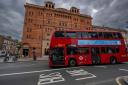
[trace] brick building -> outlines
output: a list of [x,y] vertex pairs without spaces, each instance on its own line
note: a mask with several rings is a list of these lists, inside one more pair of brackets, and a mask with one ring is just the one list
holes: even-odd
[[35,49],[36,56],[41,56],[47,54],[47,50],[49,46],[50,42],[50,38],[52,33],[56,30],[90,30],[92,29],[92,17],[88,15],[84,14],[80,14],[80,10],[79,9],[75,7],[71,7],[69,10],[64,8],[56,8],[54,3],[50,1],[46,1],[44,6],[37,5],[26,3],[25,6],[25,12],[24,25],[23,29],[22,44],[23,45],[22,50],[23,55],[26,56],[32,57],[33,49]]

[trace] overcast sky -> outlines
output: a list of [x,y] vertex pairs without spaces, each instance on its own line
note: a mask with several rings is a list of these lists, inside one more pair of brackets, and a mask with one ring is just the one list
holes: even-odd
[[[124,28],[128,27],[128,23],[126,25],[126,22],[128,22],[128,4],[128,0],[50,0],[53,1],[55,3],[57,8],[60,7],[66,8],[68,9],[72,6],[74,6],[81,9],[81,13],[91,15],[93,18],[93,24],[95,25],[106,26],[111,27],[124,29]],[[0,0],[0,34],[3,35],[7,35],[11,36],[16,39],[21,39],[23,27],[24,15],[24,6],[25,0]],[[34,4],[44,5],[44,1],[46,0],[27,0],[27,2]]]

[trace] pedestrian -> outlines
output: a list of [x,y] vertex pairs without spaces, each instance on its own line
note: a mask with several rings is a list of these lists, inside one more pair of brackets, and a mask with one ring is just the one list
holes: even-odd
[[35,50],[37,49],[33,48],[33,60],[36,61],[37,59],[36,60],[36,55]]
[[13,56],[13,62],[16,62],[18,58],[16,57],[18,56]]
[[9,60],[9,58],[10,56],[8,52],[7,55],[5,57],[3,62],[8,62]]

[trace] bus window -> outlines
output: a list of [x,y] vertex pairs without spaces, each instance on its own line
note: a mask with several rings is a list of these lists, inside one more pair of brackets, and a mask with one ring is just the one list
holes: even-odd
[[98,35],[99,38],[103,38],[104,36],[102,32],[99,32]]
[[91,35],[91,38],[98,38],[98,36],[97,32],[92,32],[88,33]]
[[65,36],[68,38],[76,38],[77,37],[76,32],[67,32]]
[[54,55],[53,54],[57,56],[64,56],[64,48],[54,48],[50,49],[50,55]]
[[113,38],[112,33],[106,32],[104,34],[104,38]]
[[104,53],[102,54],[106,53],[106,48],[104,47],[101,48],[101,53]]
[[89,54],[89,48],[85,47],[87,48],[83,47],[82,48],[78,48],[78,52],[81,54]]
[[64,37],[64,32],[55,32],[55,37]]
[[114,49],[110,47],[107,47],[107,53],[114,53]]
[[119,53],[119,47],[118,46],[113,49],[115,49],[115,53]]
[[100,51],[98,47],[93,47],[95,48],[91,48],[91,53],[94,54],[100,54]]
[[114,38],[122,38],[122,37],[121,33],[114,33]]
[[82,33],[81,32],[77,32],[77,34],[76,32],[77,38],[82,38]]
[[88,38],[92,38],[92,36],[91,32],[88,32]]
[[78,49],[75,47],[71,46],[67,46],[67,55],[73,55],[78,53]]
[[62,60],[64,59],[64,48],[63,48],[57,47],[59,48],[51,48],[49,54],[50,52],[50,57],[53,61]]
[[82,32],[82,38],[88,38],[88,33],[86,32]]

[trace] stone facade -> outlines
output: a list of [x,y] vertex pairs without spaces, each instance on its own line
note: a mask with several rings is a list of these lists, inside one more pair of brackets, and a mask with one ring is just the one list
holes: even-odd
[[17,45],[18,41],[17,40],[13,40],[11,37],[7,37],[0,35],[0,51],[5,52],[7,54],[12,54],[12,55],[16,54],[17,49]]
[[50,40],[52,33],[57,30],[92,30],[92,17],[88,15],[84,14],[80,14],[80,10],[79,9],[75,7],[71,7],[70,10],[63,8],[55,8],[55,3],[48,1],[46,3],[45,1],[45,6],[41,6],[27,3],[25,5],[25,12],[24,25],[23,29],[22,44],[23,45],[22,50],[23,55],[26,56],[32,57],[33,55],[33,49],[35,48],[36,53],[35,51],[37,57],[41,57],[43,55],[47,54],[47,49],[49,48]]

